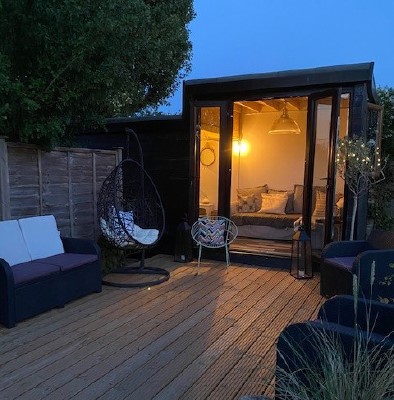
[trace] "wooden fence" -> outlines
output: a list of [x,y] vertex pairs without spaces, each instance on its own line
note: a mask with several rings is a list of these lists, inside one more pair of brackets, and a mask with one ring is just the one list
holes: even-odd
[[48,153],[35,146],[11,143],[0,137],[0,220],[14,219],[31,216],[53,214],[56,218],[61,235],[82,238],[98,239],[99,231],[97,220],[97,197],[104,180],[121,159],[121,150],[103,150],[72,148],[56,148]]

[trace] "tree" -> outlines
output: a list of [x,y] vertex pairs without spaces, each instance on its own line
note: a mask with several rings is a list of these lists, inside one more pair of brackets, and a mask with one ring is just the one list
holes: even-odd
[[394,113],[394,88],[387,87],[383,88],[378,88],[377,92],[379,100],[379,104],[384,107],[382,125],[382,157],[389,157],[388,163],[385,172],[386,180],[380,184],[372,188],[369,194],[369,214],[374,221],[374,225],[376,228],[389,230],[392,229],[394,218],[392,211],[390,214],[390,204],[394,195]]
[[76,128],[98,125],[105,117],[130,116],[150,107],[158,107],[173,92],[190,68],[191,46],[187,24],[195,17],[191,0],[1,0],[0,8],[0,132],[13,140],[44,143],[48,145],[63,143],[72,136]]
[[339,140],[336,157],[337,171],[338,175],[345,181],[349,190],[353,196],[353,206],[351,224],[350,239],[353,240],[354,234],[355,217],[357,212],[358,200],[361,195],[368,192],[370,188],[385,179],[384,170],[386,163],[386,159],[382,161],[380,157],[380,149],[375,147],[375,143],[369,142],[367,143],[362,137],[350,139],[347,135]]

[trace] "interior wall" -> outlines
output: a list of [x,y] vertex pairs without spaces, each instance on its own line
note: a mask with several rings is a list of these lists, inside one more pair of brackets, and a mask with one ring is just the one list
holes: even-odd
[[248,154],[239,157],[237,153],[233,155],[233,168],[232,201],[236,201],[237,197],[237,187],[252,187],[267,184],[269,188],[283,190],[293,190],[295,184],[302,184],[304,176],[305,150],[306,144],[306,123],[307,111],[289,111],[289,116],[297,122],[301,130],[301,134],[297,135],[273,135],[268,133],[275,119],[280,118],[280,112],[269,112],[257,114],[242,115],[242,138],[249,143],[249,149]]
[[[219,140],[201,140],[201,150],[207,145],[214,150],[215,156],[215,160],[210,166],[206,166],[200,163],[200,204],[206,197],[212,205],[212,209],[217,209],[218,199],[218,182],[219,160]],[[205,133],[209,134],[210,133],[203,130],[201,130],[202,135],[203,137]]]

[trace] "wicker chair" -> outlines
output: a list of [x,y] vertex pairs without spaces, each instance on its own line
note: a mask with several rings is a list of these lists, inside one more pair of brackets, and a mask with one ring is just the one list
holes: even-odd
[[[378,300],[381,298],[394,298],[394,286],[383,282],[386,280],[391,280],[394,275],[394,231],[373,230],[367,240],[339,241],[328,244],[323,250],[321,257],[321,268],[320,287],[321,295],[328,297],[336,295],[346,294],[351,295],[353,292],[353,275],[358,276],[359,290],[359,295]],[[374,282],[371,282],[371,268],[374,263],[375,267],[375,273]]]
[[124,268],[113,271],[118,273],[145,274],[159,275],[159,278],[152,281],[146,281],[139,283],[117,283],[104,281],[102,282],[114,286],[128,287],[139,286],[150,286],[168,280],[170,274],[165,269],[153,267],[145,267],[145,251],[155,246],[163,235],[165,224],[165,216],[161,199],[156,187],[148,174],[144,169],[142,151],[137,135],[131,129],[127,133],[133,133],[140,153],[140,161],[128,158],[120,162],[105,180],[102,185],[98,198],[97,208],[100,228],[105,239],[116,248],[125,250],[141,252],[140,266],[136,268]]
[[191,234],[199,249],[198,256],[197,272],[196,275],[198,275],[199,271],[202,249],[202,247],[214,249],[224,247],[225,249],[227,270],[230,262],[229,255],[229,247],[230,245],[238,235],[238,230],[234,222],[227,218],[222,216],[211,216],[209,217],[203,217],[198,219],[193,225],[191,230]]

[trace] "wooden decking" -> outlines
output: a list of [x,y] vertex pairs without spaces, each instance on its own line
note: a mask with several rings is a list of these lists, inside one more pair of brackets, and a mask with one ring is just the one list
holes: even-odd
[[204,260],[199,276],[193,275],[195,263],[184,264],[174,263],[170,256],[158,256],[147,261],[152,265],[164,267],[172,271],[170,280],[158,286],[143,289],[104,287],[102,293],[88,296],[73,302],[62,309],[56,309],[26,321],[9,330],[0,327],[0,399],[53,400],[128,399],[145,400],[152,399],[223,400],[236,399],[245,394],[273,394],[276,340],[281,330],[289,323],[313,318],[320,304],[324,301],[319,294],[317,277],[310,280],[295,280],[286,271],[232,264],[227,274],[224,263]]

